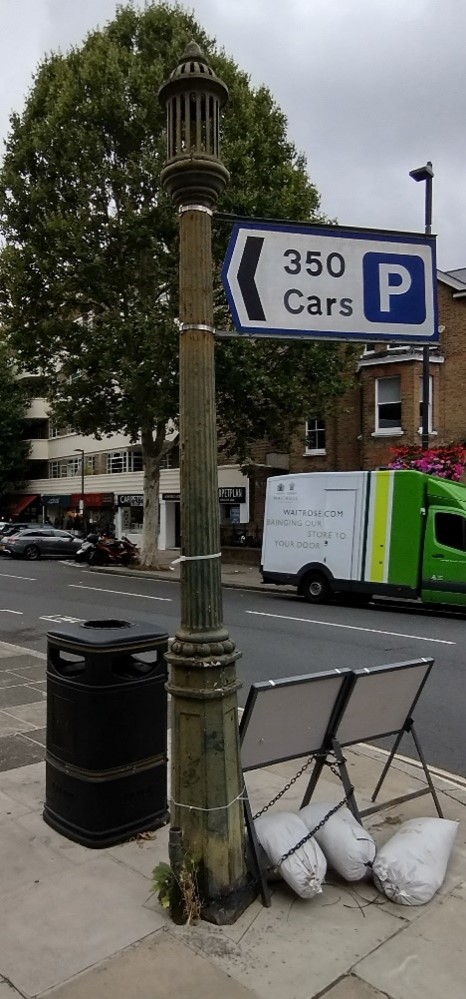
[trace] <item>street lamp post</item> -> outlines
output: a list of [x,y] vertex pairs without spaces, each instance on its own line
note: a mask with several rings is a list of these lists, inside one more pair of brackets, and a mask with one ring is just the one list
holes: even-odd
[[244,821],[239,747],[236,661],[240,655],[223,624],[221,583],[215,391],[211,219],[214,207],[230,176],[219,156],[220,111],[227,98],[227,86],[216,76],[196,43],[190,43],[167,81],[160,87],[159,98],[167,113],[167,157],[160,181],[179,208],[180,376],[181,593],[181,623],[169,653],[170,675],[172,751],[171,828],[181,828],[183,849],[196,866],[204,917],[217,923],[232,923],[253,898],[246,876]]
[[[423,403],[422,410],[421,445],[423,450],[427,450],[429,446],[429,416],[430,394],[430,358],[429,345],[424,343],[422,357],[422,399]],[[408,174],[417,182],[425,182],[425,210],[424,219],[426,236],[432,234],[432,213],[433,179],[434,175],[431,161],[428,161],[425,166],[414,169]]]
[[81,457],[81,461],[80,465],[81,469],[81,492],[80,511],[82,519],[83,525],[83,530],[85,530],[85,504],[84,500],[85,494],[85,488],[84,481],[85,467],[84,463],[85,457],[85,453],[84,449],[76,448],[74,452],[80,453]]

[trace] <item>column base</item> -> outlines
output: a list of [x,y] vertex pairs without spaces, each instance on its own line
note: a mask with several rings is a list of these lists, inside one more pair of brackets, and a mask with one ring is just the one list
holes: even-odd
[[256,882],[251,881],[230,891],[225,896],[210,900],[203,905],[201,912],[201,917],[203,920],[216,925],[232,925],[243,914],[253,902],[258,894],[258,886]]

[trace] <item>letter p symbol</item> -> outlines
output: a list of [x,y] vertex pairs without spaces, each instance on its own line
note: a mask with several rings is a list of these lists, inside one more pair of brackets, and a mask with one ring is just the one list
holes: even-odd
[[425,269],[423,259],[417,255],[407,255],[369,252],[363,256],[363,276],[364,314],[368,320],[379,324],[398,323],[409,325],[420,325],[426,320],[425,284]]
[[390,313],[391,309],[391,297],[397,295],[404,295],[409,289],[412,283],[412,279],[410,274],[406,267],[398,264],[379,263],[379,300],[381,312]]

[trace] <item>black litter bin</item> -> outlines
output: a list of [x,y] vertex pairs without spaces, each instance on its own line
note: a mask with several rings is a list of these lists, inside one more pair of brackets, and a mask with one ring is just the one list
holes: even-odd
[[165,686],[167,675],[164,655],[168,647],[168,635],[138,624],[115,620],[96,620],[57,629],[48,633],[47,668],[47,713],[45,821],[62,834],[89,847],[106,847],[163,824],[168,820],[167,799],[167,697]]

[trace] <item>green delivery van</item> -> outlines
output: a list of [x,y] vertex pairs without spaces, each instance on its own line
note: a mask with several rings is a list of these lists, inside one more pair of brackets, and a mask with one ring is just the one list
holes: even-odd
[[295,585],[298,593],[311,603],[320,603],[340,595],[363,602],[376,595],[418,599],[426,604],[466,605],[466,486],[412,470],[305,473],[268,478],[267,486],[261,566],[263,582]]

